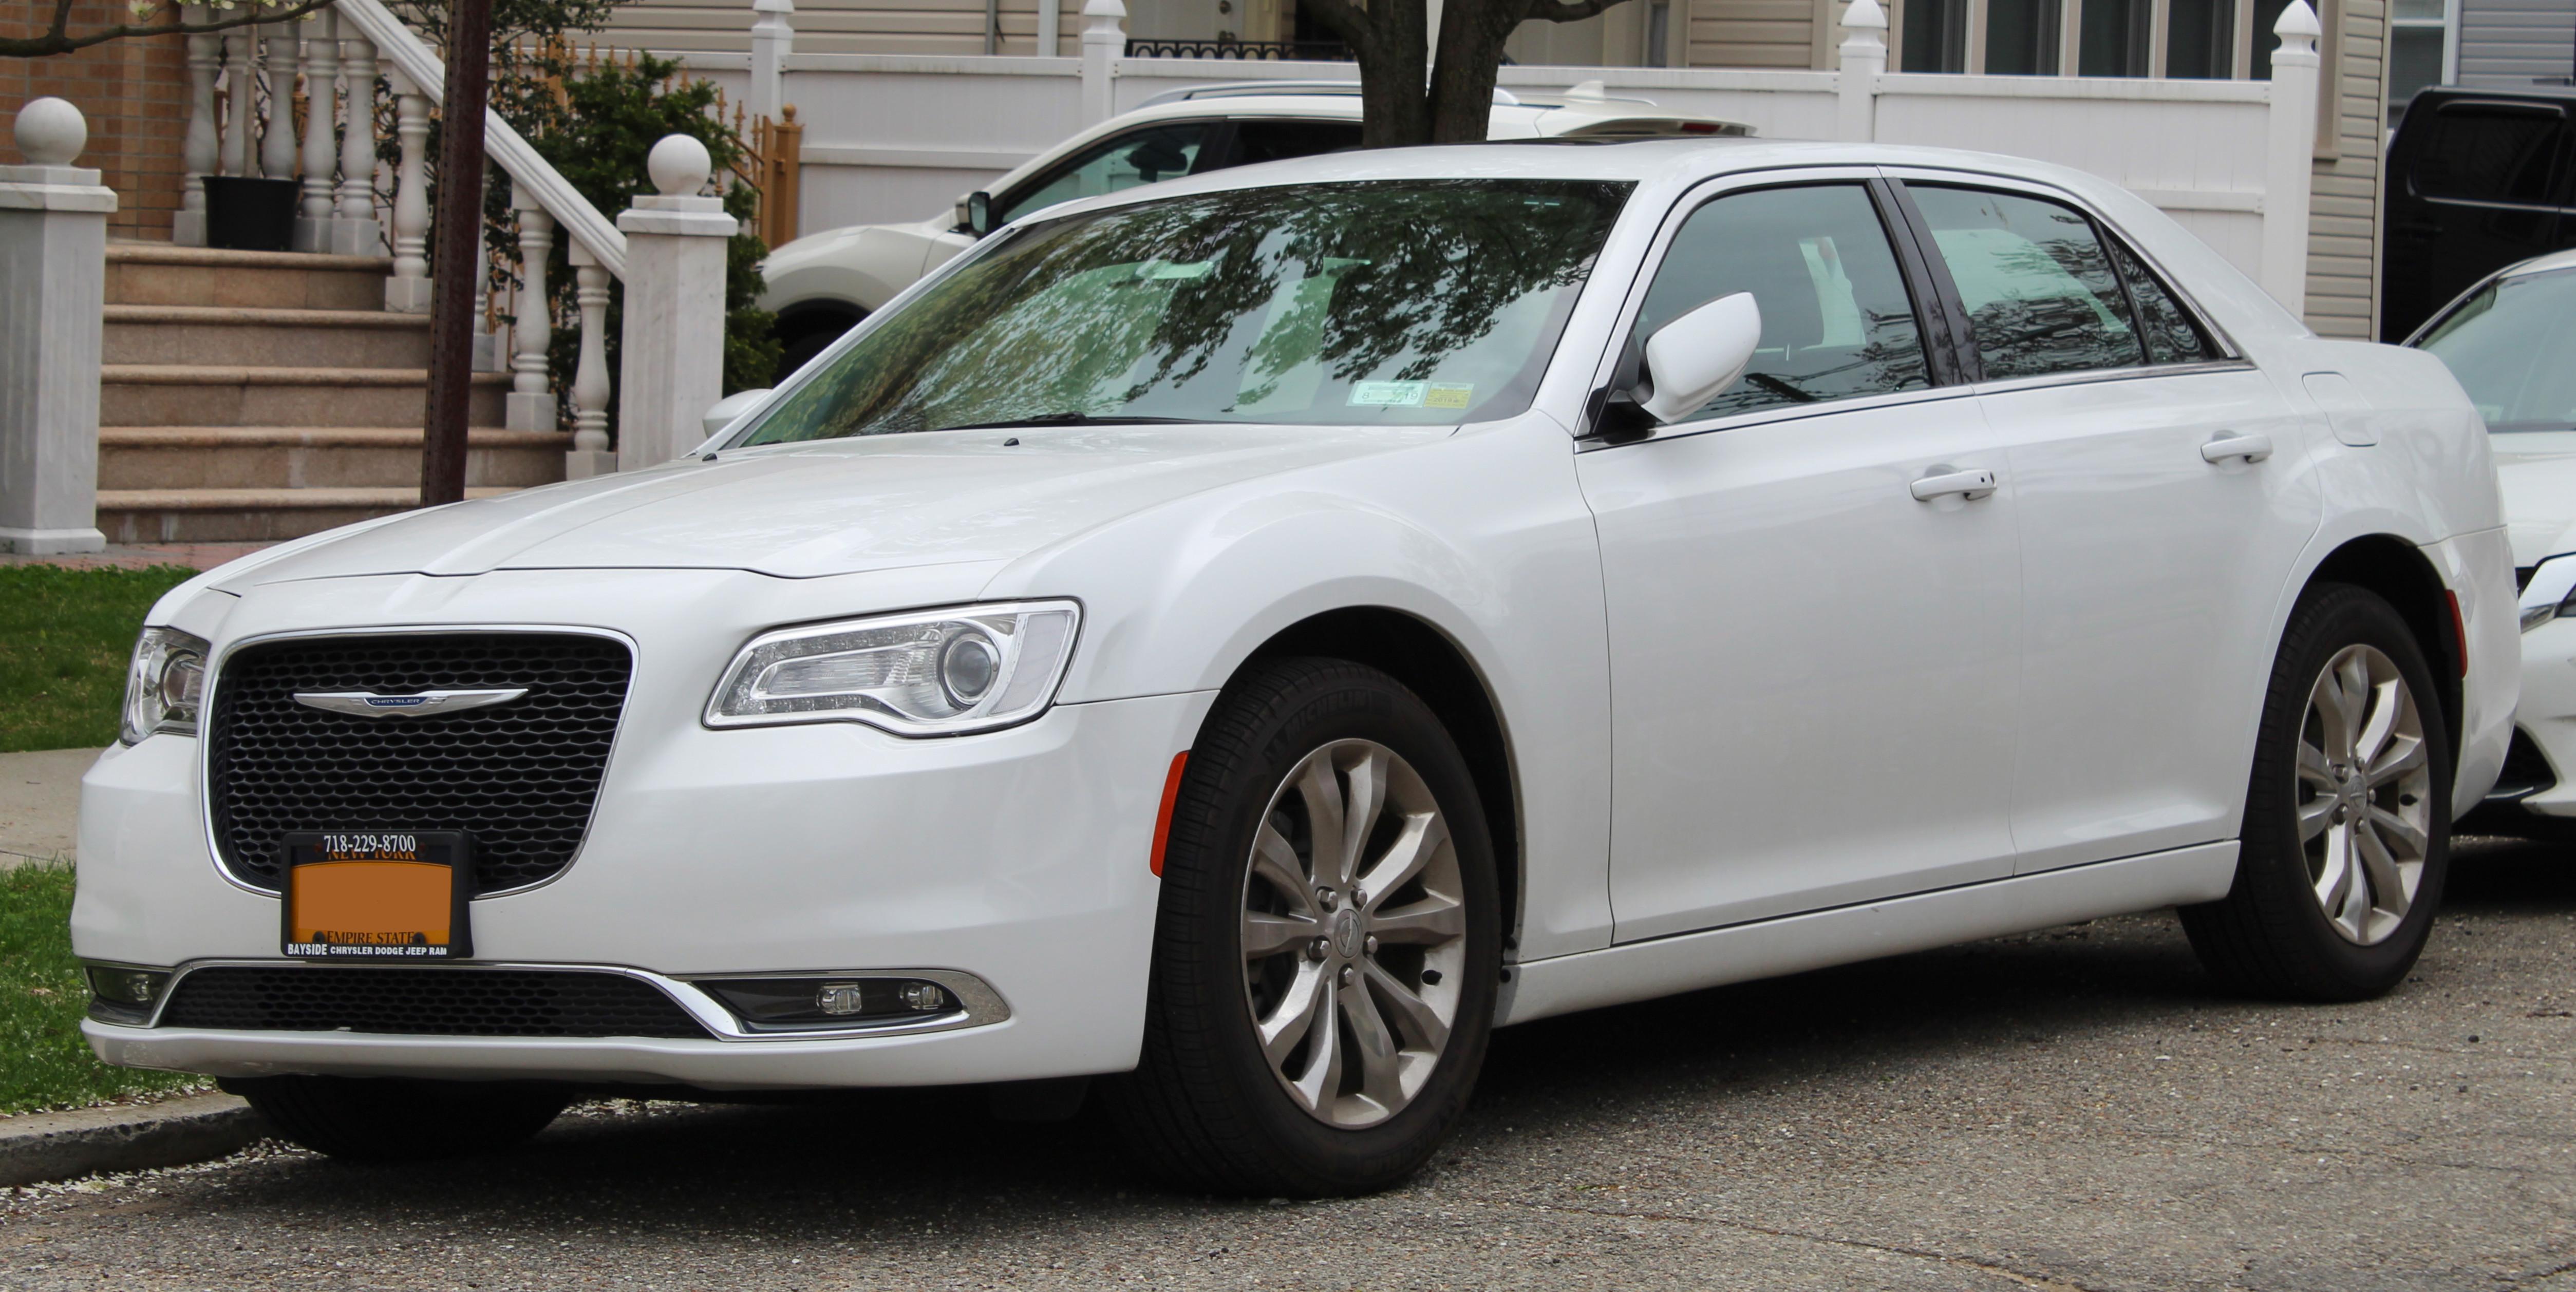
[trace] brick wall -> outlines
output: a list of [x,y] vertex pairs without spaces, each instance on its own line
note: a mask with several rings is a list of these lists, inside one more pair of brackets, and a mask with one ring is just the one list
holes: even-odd
[[[115,40],[69,55],[38,59],[0,58],[0,161],[20,163],[13,132],[17,108],[32,97],[55,96],[71,101],[87,118],[90,140],[77,164],[102,170],[102,182],[119,193],[119,209],[111,219],[110,236],[166,241],[171,237],[172,214],[179,205],[187,88],[184,41],[168,37]],[[0,34],[23,37],[40,34],[53,6],[26,0],[0,0]],[[75,0],[69,30],[75,34],[133,21],[123,0]]]

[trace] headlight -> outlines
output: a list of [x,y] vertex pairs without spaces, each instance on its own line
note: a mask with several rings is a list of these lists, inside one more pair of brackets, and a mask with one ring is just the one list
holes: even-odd
[[903,736],[947,735],[994,729],[1034,718],[1051,703],[1071,654],[1080,612],[1072,601],[1050,601],[981,606],[843,621],[778,630],[755,638],[732,660],[704,715],[707,726],[724,727],[822,721],[857,721]]
[[141,631],[130,664],[120,737],[129,746],[159,731],[194,736],[198,729],[199,708],[205,685],[208,642],[171,628],[147,627]]
[[2529,632],[2559,617],[2576,617],[2576,553],[2545,558],[2538,566],[2520,595],[2520,629]]

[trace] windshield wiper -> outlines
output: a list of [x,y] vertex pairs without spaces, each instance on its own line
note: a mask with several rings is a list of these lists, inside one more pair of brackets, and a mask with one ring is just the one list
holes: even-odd
[[1074,411],[1065,411],[1025,416],[987,422],[939,427],[934,430],[982,429],[1042,425],[1121,425],[1144,424],[1186,424],[1197,419],[1128,415],[1095,415]]

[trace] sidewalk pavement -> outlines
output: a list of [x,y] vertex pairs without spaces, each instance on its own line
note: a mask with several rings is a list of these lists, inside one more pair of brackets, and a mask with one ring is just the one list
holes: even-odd
[[96,748],[0,753],[0,869],[30,861],[74,858],[81,777],[100,755]]

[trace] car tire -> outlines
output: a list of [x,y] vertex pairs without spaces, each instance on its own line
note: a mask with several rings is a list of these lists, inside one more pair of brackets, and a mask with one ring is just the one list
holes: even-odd
[[2441,701],[2420,643],[2387,600],[2355,585],[2316,584],[2301,597],[2279,648],[2261,721],[2242,829],[2237,875],[2225,899],[2181,908],[2182,923],[2203,965],[2232,988],[2263,996],[2312,1001],[2352,1001],[2381,995],[2405,979],[2428,939],[2447,873],[2453,759]]
[[222,1088],[247,1100],[282,1136],[302,1146],[341,1159],[366,1162],[400,1162],[475,1155],[508,1148],[532,1138],[554,1120],[572,1100],[569,1088],[543,1084],[354,1078],[294,1075],[223,1081]]
[[[1150,1171],[1182,1187],[1237,1195],[1315,1197],[1367,1193],[1399,1182],[1425,1163],[1464,1110],[1486,1051],[1500,969],[1499,901],[1492,847],[1473,779],[1457,746],[1427,705],[1388,674],[1346,661],[1298,658],[1260,665],[1223,692],[1191,753],[1170,815],[1140,1066],[1104,1092],[1122,1144]],[[1382,806],[1357,850],[1330,823],[1354,801]]]

